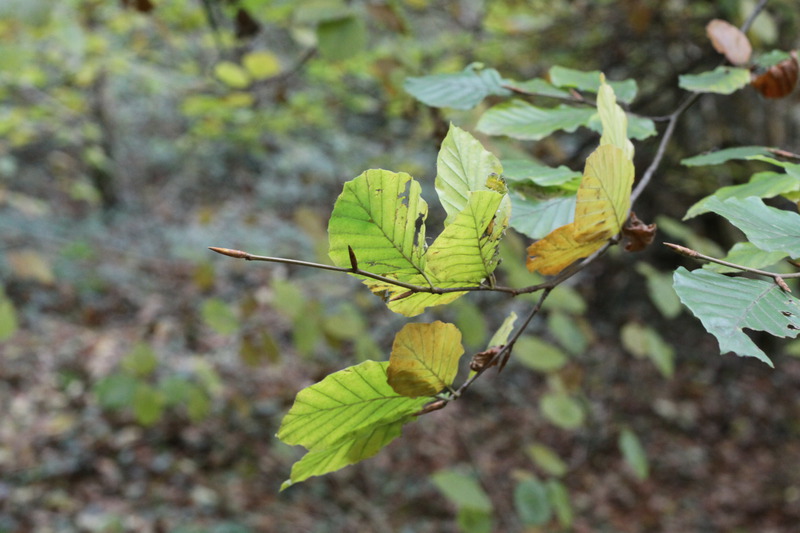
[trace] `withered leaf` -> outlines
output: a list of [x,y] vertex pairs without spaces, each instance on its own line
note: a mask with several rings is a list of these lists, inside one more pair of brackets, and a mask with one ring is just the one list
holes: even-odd
[[740,29],[726,21],[719,19],[714,19],[707,24],[706,31],[708,36],[712,44],[717,51],[723,54],[730,63],[736,66],[746,65],[749,61],[752,53],[752,47],[747,37]]
[[625,225],[622,229],[622,233],[626,241],[624,248],[630,252],[640,251],[647,247],[654,239],[657,228],[657,224],[646,224],[639,219],[634,212],[631,212],[630,217]]
[[764,72],[760,74],[755,74],[750,84],[766,98],[782,98],[792,93],[798,81],[798,57],[796,51],[791,51],[791,57],[769,68]]
[[498,364],[498,360],[495,359],[496,355],[502,350],[503,346],[493,346],[486,350],[474,354],[470,362],[469,366],[472,371],[480,371],[488,366],[494,366]]

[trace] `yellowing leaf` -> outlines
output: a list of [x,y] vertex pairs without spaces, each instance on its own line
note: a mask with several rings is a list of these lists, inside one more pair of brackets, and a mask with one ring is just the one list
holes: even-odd
[[598,112],[603,128],[600,145],[611,144],[616,146],[624,151],[625,155],[628,159],[632,159],[634,153],[634,149],[631,142],[627,137],[628,118],[626,114],[616,102],[616,98],[613,90],[610,85],[605,82],[605,78],[601,74],[601,83],[598,94],[597,102]]
[[273,53],[266,51],[256,51],[245,55],[242,59],[242,64],[253,79],[262,80],[278,74],[281,70],[280,60]]
[[582,242],[589,240],[604,240],[619,233],[630,209],[630,197],[634,174],[634,168],[630,159],[626,157],[623,151],[612,145],[602,145],[588,157],[584,171],[584,177],[578,190],[575,215],[576,235]]
[[597,240],[584,243],[577,241],[575,236],[574,223],[556,229],[544,238],[531,245],[528,249],[529,257],[527,261],[527,267],[532,272],[539,272],[545,275],[553,275],[558,273],[570,264],[580,258],[587,257],[603,245],[604,240]]
[[438,321],[429,324],[421,323],[406,324],[397,334],[394,341],[387,371],[388,382],[394,391],[401,395],[414,398],[422,396],[432,396],[449,386],[455,378],[458,368],[458,362],[464,351],[461,341],[461,333],[455,325]]
[[47,258],[35,250],[29,249],[23,249],[6,253],[6,259],[14,276],[20,279],[34,281],[46,285],[51,285],[55,283],[55,276]]
[[574,222],[558,228],[528,248],[529,257],[527,263],[527,269],[549,275],[558,273],[574,261],[589,255],[601,247],[606,240],[619,233],[630,206],[630,195],[634,174],[633,163],[625,156],[624,151],[612,144],[601,145],[587,160],[583,179],[578,190]]

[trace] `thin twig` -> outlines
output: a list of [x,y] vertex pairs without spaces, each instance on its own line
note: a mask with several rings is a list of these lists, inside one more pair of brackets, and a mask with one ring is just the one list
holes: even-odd
[[[419,285],[403,282],[396,279],[377,274],[358,268],[356,263],[356,268],[339,267],[325,264],[285,258],[257,255],[239,250],[217,247],[208,247],[214,252],[231,257],[251,261],[273,262],[344,273],[348,273],[373,279],[388,284],[407,289],[413,293],[424,293],[441,294],[461,292],[490,291],[507,293],[514,296],[524,293],[517,289],[509,287],[497,286],[493,287],[484,285],[456,287],[439,287],[431,285]],[[526,293],[541,290],[537,285],[520,289]],[[354,254],[351,258],[351,264],[355,258]]]
[[740,28],[742,32],[746,33],[751,27],[757,17],[766,6],[769,0],[760,0],[758,4],[754,7],[751,13],[745,21]]
[[783,281],[785,279],[800,278],[800,273],[794,273],[784,274],[772,272],[745,266],[730,262],[703,254],[697,251],[677,244],[664,242],[664,244],[679,254],[696,259],[710,262],[743,271],[771,278],[782,288],[788,292],[791,292]]

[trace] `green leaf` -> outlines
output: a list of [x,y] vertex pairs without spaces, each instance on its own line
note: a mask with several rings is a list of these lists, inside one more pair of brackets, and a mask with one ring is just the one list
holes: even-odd
[[627,137],[627,116],[620,106],[616,102],[615,93],[609,84],[605,83],[605,78],[601,74],[601,83],[598,94],[597,103],[598,113],[602,126],[602,135],[600,141],[600,145],[610,144],[619,148],[628,159],[632,159],[634,154],[634,148],[631,142]]
[[744,184],[722,187],[713,194],[702,199],[689,208],[683,220],[711,211],[708,206],[712,198],[723,200],[730,198],[745,198],[749,197],[770,198],[780,195],[800,190],[800,179],[790,174],[771,172],[758,172],[752,176],[748,183]]
[[492,191],[474,191],[469,194],[469,200],[466,206],[442,232],[428,249],[426,254],[428,270],[437,278],[454,284],[477,285],[492,274],[497,265],[497,247],[509,220],[495,217],[501,207],[501,202],[507,197]]
[[474,477],[454,469],[447,469],[445,470],[440,470],[431,475],[431,481],[446,498],[458,508],[469,508],[479,510],[486,512],[491,512],[492,508],[492,503],[488,496]]
[[354,15],[323,21],[317,27],[317,34],[318,48],[322,57],[330,61],[338,61],[348,59],[363,51],[367,44],[367,34],[364,22],[360,17]]
[[517,484],[514,490],[514,506],[518,516],[524,526],[540,526],[550,521],[552,514],[552,509],[546,487],[542,482],[535,478],[528,478],[521,481]]
[[396,335],[393,344],[387,373],[389,385],[399,394],[414,398],[422,396],[431,397],[451,385],[457,374],[459,361],[464,352],[461,342],[461,333],[455,325],[438,321],[431,323],[418,323],[406,324]]
[[233,335],[239,331],[240,325],[235,313],[225,302],[217,298],[209,298],[203,302],[201,314],[205,323],[220,335]]
[[580,126],[587,126],[596,111],[590,108],[579,108],[562,105],[552,108],[539,108],[519,99],[514,99],[492,107],[482,115],[476,127],[477,130],[490,135],[503,135],[522,140],[539,140],[559,130],[572,132]]
[[326,448],[310,451],[292,466],[290,478],[281,485],[281,491],[310,477],[323,475],[335,471],[373,456],[392,441],[401,435],[404,421],[400,420],[364,428]]
[[156,355],[152,348],[147,343],[139,343],[121,360],[121,365],[124,370],[135,377],[146,377],[154,372],[158,364],[158,360]]
[[709,93],[726,94],[731,94],[750,83],[751,77],[749,69],[733,67],[721,66],[711,71],[695,75],[681,75],[679,78],[679,86],[688,91]]
[[488,334],[486,320],[483,313],[483,309],[473,302],[465,299],[461,299],[452,305],[456,314],[455,324],[462,333],[463,337],[463,342],[467,349],[473,348],[477,349],[481,348]]
[[552,448],[542,444],[537,443],[531,445],[526,449],[527,453],[534,463],[546,473],[553,476],[560,477],[564,475],[568,472],[568,466]]
[[[389,276],[409,283],[427,285],[425,253],[425,219],[427,215],[427,205],[420,195],[420,185],[410,175],[382,170],[369,170],[344,185],[343,191],[335,202],[328,229],[330,246],[329,255],[336,266],[351,267],[349,247],[354,251],[359,267],[379,275]],[[451,302],[461,294],[451,294],[442,295],[422,294],[388,302],[390,309],[411,316],[421,313],[425,306]],[[407,293],[406,289],[363,277],[363,282],[375,293],[385,293],[389,299]]]
[[649,296],[652,302],[665,318],[671,319],[676,317],[680,314],[682,307],[680,300],[674,290],[672,280],[672,274],[659,271],[648,264],[640,262],[636,264],[636,271],[645,277]]
[[548,97],[563,98],[571,98],[571,95],[568,91],[557,88],[542,78],[535,78],[527,81],[504,80],[505,86],[528,94]]
[[262,80],[277,75],[281,70],[280,62],[277,56],[269,51],[262,50],[248,53],[242,57],[242,64],[253,79]]
[[[496,268],[495,250],[506,224],[494,218],[505,196],[492,191],[470,192],[466,206],[425,253],[425,221],[428,206],[420,196],[420,185],[407,174],[378,170],[370,170],[346,184],[335,204],[329,225],[330,257],[337,266],[351,266],[350,246],[354,253],[360,268],[401,281],[418,285],[426,285],[430,282],[446,288],[464,284],[477,285]],[[464,293],[433,294],[429,293],[410,294],[408,290],[382,281],[364,278],[364,282],[373,292],[386,295],[390,310],[409,316],[417,315],[427,307],[451,302]]]
[[[741,242],[735,244],[729,251],[724,260],[739,265],[759,269],[773,265],[784,259],[788,255],[782,251],[775,252],[769,252],[762,250],[752,243],[748,242]],[[742,272],[739,269],[714,263],[706,263],[702,268],[719,273],[725,273]]]
[[793,257],[800,257],[800,215],[794,212],[777,209],[766,205],[758,198],[750,197],[745,199],[733,198],[722,201],[717,198],[711,198],[707,204],[708,209],[724,217],[737,227],[742,230],[751,242],[764,251],[773,252],[784,252]]
[[576,320],[561,312],[554,312],[549,314],[547,321],[549,329],[563,347],[569,352],[574,355],[580,355],[588,348],[588,339]]
[[775,283],[758,280],[730,277],[700,269],[690,272],[681,266],[674,274],[674,286],[681,300],[703,324],[706,330],[717,338],[721,353],[734,352],[739,355],[755,357],[773,367],[769,357],[743,332],[744,328],[766,332],[779,337],[796,337],[800,328],[800,301],[785,292]]
[[567,394],[562,392],[548,392],[541,396],[539,406],[542,413],[550,422],[563,429],[572,430],[576,429],[583,425],[585,418],[585,413],[583,408],[578,400]]
[[[643,140],[658,134],[653,120],[630,113],[626,114],[628,119],[627,135],[630,139]],[[592,127],[592,123],[590,123],[589,127]]]
[[456,521],[461,532],[466,533],[491,533],[493,525],[491,512],[469,507],[458,508],[456,517]]
[[[552,66],[549,72],[550,80],[554,86],[563,87],[569,87],[584,91],[597,93],[601,83],[601,77],[602,73],[599,71],[581,71],[558,66]],[[636,95],[638,90],[636,80],[628,80],[608,82],[621,102],[628,103],[632,102]]]
[[136,418],[139,423],[146,426],[153,425],[161,419],[165,403],[164,395],[158,390],[149,384],[142,382],[138,382],[135,388],[132,402],[133,411]]
[[542,309],[548,311],[560,311],[575,315],[581,315],[585,313],[587,309],[587,304],[583,298],[576,289],[565,284],[560,284],[552,290],[550,294],[544,303]]
[[671,378],[674,372],[674,349],[661,338],[657,331],[650,327],[634,322],[628,322],[621,328],[621,338],[623,346],[636,357],[640,358],[647,357],[653,362],[664,377]]
[[13,303],[5,294],[1,286],[0,288],[0,342],[6,341],[13,337],[18,328],[18,322],[16,312]]
[[533,161],[521,159],[511,159],[502,162],[503,174],[510,187],[531,183],[541,187],[560,187],[567,190],[576,191],[582,177],[582,173],[573,170],[563,165],[556,168],[546,166]]
[[[471,134],[451,124],[447,135],[443,141],[437,159],[437,175],[435,181],[435,187],[440,200],[447,214],[446,225],[452,222],[457,215],[466,208],[472,191],[488,191],[487,178],[492,174],[502,175],[503,168],[498,158],[482,146]],[[499,214],[501,219],[510,215],[510,201],[505,199],[503,212]]]
[[620,434],[618,444],[625,460],[639,480],[645,480],[649,475],[649,463],[646,453],[637,436],[629,429],[625,427]]
[[103,408],[110,409],[120,409],[131,406],[139,380],[128,374],[120,372],[109,375],[96,382],[93,388],[93,391],[97,397],[99,403]]
[[483,69],[476,65],[470,65],[464,71],[457,73],[441,74],[419,77],[408,77],[404,83],[404,89],[418,100],[431,107],[446,107],[465,110],[475,107],[486,97],[490,95],[508,96],[512,92],[502,86],[506,82],[495,69]]
[[242,89],[248,87],[252,81],[246,70],[234,63],[229,61],[221,61],[214,66],[214,73],[217,78],[218,79],[230,87],[237,89]]
[[569,224],[574,220],[574,216],[577,198],[575,194],[563,195],[545,199],[538,199],[534,197],[526,197],[517,193],[511,193],[513,210],[509,225],[519,232],[533,239],[540,239],[559,227]]
[[518,317],[514,311],[512,310],[489,341],[487,348],[495,346],[501,346],[507,344],[509,337],[513,331],[514,325]]
[[292,407],[282,421],[277,437],[287,444],[304,446],[310,452],[293,467],[290,480],[283,484],[282,489],[311,476],[324,474],[373,455],[382,447],[399,435],[401,426],[412,418],[430,398],[411,399],[398,394],[387,383],[387,362],[366,361],[360,364],[329,375],[319,382],[299,392]]
[[771,156],[772,154],[769,148],[760,146],[743,146],[724,149],[702,154],[681,160],[681,164],[688,166],[692,166],[715,165],[724,163],[731,160],[750,159],[757,156]]
[[755,59],[754,64],[759,67],[766,69],[775,65],[783,61],[791,58],[790,53],[780,50],[772,50],[772,51],[762,54]]
[[528,367],[535,370],[543,372],[551,372],[562,368],[568,360],[568,356],[557,347],[533,336],[526,336],[519,337],[514,347],[513,354],[516,360]]
[[574,519],[574,515],[570,501],[569,492],[563,483],[550,478],[547,483],[548,494],[552,505],[554,509],[559,522],[561,526],[567,528],[571,527]]

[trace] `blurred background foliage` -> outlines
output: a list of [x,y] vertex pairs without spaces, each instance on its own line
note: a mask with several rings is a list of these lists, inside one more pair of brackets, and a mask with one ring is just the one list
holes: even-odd
[[[679,260],[655,246],[638,255],[611,254],[549,297],[545,315],[521,341],[505,373],[487,376],[458,405],[425,417],[377,459],[276,494],[297,453],[272,438],[296,391],[333,371],[367,358],[383,359],[401,322],[353,280],[279,265],[264,266],[210,256],[209,244],[327,263],[326,219],[343,182],[372,167],[411,172],[432,204],[436,151],[450,121],[471,131],[490,99],[473,111],[435,110],[420,105],[401,89],[406,77],[459,71],[477,61],[519,80],[545,75],[552,65],[603,71],[612,79],[635,78],[641,88],[632,110],[655,117],[672,111],[679,99],[677,75],[706,70],[720,61],[705,39],[704,26],[714,16],[739,24],[756,3],[750,0],[453,1],[403,0],[6,0],[0,4],[0,487],[0,532],[33,531],[520,531],[526,530],[625,531],[791,531],[800,518],[799,361],[786,356],[775,373],[747,361],[716,357],[716,344],[678,306],[668,276]],[[680,158],[715,148],[753,143],[800,150],[798,97],[766,102],[750,90],[728,97],[707,96],[683,119],[662,171],[635,211],[672,238],[721,253],[736,236],[711,220],[678,222],[693,201],[723,185],[741,182],[755,170],[750,164],[694,169],[679,167]],[[511,308],[521,313],[532,301],[477,295],[424,315],[456,322],[469,350],[478,351]],[[530,143],[482,138],[489,150],[579,169],[597,135],[583,130]],[[757,49],[796,49],[800,18],[794,0],[773,0],[749,34]],[[503,246],[502,281],[525,286],[533,279],[524,266],[524,240],[511,232]],[[656,140],[637,145],[637,169],[651,161]],[[431,205],[432,223],[442,222],[444,212]]]

